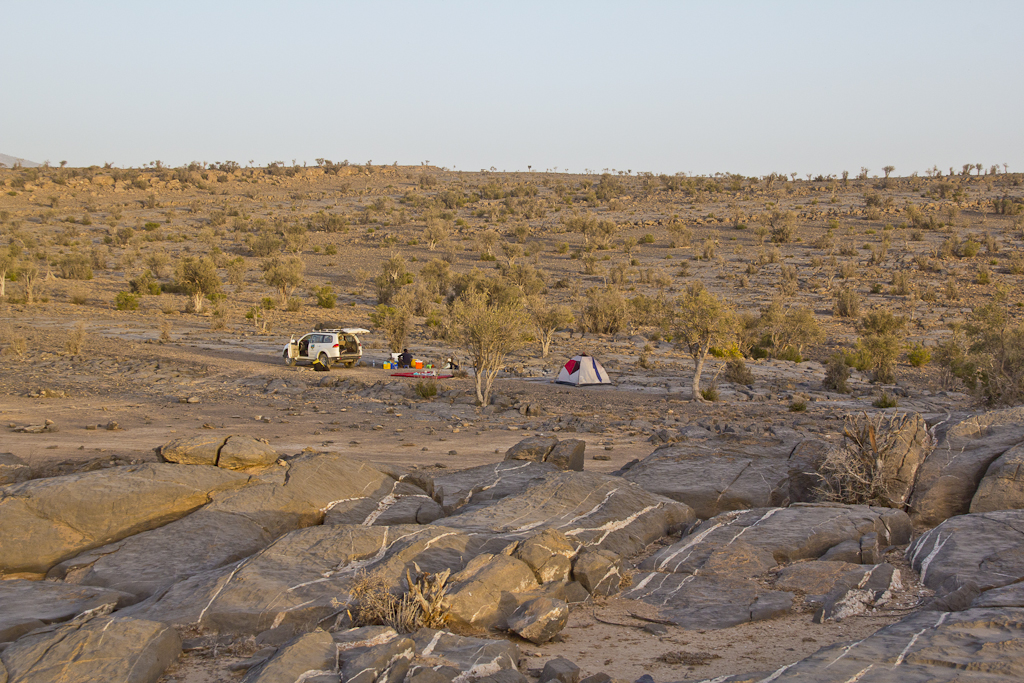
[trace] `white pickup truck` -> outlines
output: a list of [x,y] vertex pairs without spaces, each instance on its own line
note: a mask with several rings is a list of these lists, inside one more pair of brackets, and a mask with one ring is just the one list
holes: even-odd
[[362,328],[321,329],[304,335],[297,340],[293,336],[283,350],[283,357],[288,365],[293,366],[300,362],[311,362],[318,361],[326,367],[342,363],[347,367],[352,367],[361,359],[362,351],[361,343],[357,335],[366,334],[369,330]]

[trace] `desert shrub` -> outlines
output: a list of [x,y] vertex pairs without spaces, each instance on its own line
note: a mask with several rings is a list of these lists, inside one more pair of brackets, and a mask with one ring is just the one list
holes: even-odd
[[945,284],[945,295],[948,300],[959,300],[960,296],[959,289],[959,285],[955,278],[950,277]]
[[849,288],[844,288],[837,293],[833,309],[834,315],[838,317],[858,317],[860,310],[860,297],[856,290]]
[[708,402],[713,402],[717,401],[720,397],[719,391],[716,386],[713,385],[700,390],[700,394],[703,399]]
[[800,399],[796,400],[792,401],[788,409],[790,413],[791,412],[804,412],[807,410],[808,404],[806,400]]
[[830,450],[816,467],[820,483],[815,492],[824,500],[846,504],[864,504],[886,507],[899,507],[901,498],[899,493],[901,485],[896,476],[902,452],[906,447],[905,432],[908,422],[914,419],[910,414],[880,414],[873,418],[863,414],[859,416],[847,416],[843,433],[844,441],[841,447]]
[[914,367],[922,367],[930,362],[931,358],[931,354],[929,350],[921,344],[917,343],[908,352],[908,362]]
[[6,355],[13,355],[20,358],[26,355],[28,347],[28,343],[26,338],[23,334],[16,332],[13,326],[9,324],[5,324],[0,327],[0,344],[3,344],[2,353]]
[[724,374],[725,380],[731,383],[741,385],[751,385],[755,382],[753,374],[747,366],[742,358],[733,358],[727,362]]
[[313,293],[317,301],[317,306],[321,308],[330,309],[336,307],[337,297],[333,287],[329,284],[324,285],[314,289]]
[[302,300],[298,297],[294,296],[290,296],[285,303],[285,309],[289,312],[296,312],[300,310],[302,306]]
[[884,409],[898,407],[899,403],[897,398],[893,395],[883,391],[879,395],[872,404],[874,408]]
[[794,347],[788,346],[777,353],[774,357],[779,360],[789,361],[790,362],[799,363],[803,361],[801,353]]
[[389,304],[402,286],[413,282],[413,275],[407,271],[405,260],[400,255],[395,255],[382,264],[380,271],[374,281],[378,304]]
[[973,311],[969,321],[964,326],[955,326],[952,337],[939,344],[935,350],[936,361],[953,376],[962,381],[971,392],[991,405],[1017,405],[1024,401],[1024,324],[1013,324],[1003,304],[1002,296]]
[[133,311],[139,309],[139,300],[137,295],[127,291],[122,291],[117,294],[115,298],[115,306],[117,310],[126,311]]
[[976,275],[976,283],[983,285],[990,284],[991,280],[991,273],[986,267],[982,266],[978,268]]
[[420,398],[427,399],[433,398],[437,395],[439,390],[437,382],[433,380],[419,380],[414,386],[414,391]]
[[768,214],[767,221],[768,226],[771,233],[772,241],[778,243],[786,243],[791,242],[794,234],[796,221],[796,213],[792,211],[783,211],[776,209]]
[[979,252],[982,245],[972,239],[968,239],[959,245],[958,255],[965,258],[970,258],[976,256]]
[[58,262],[58,269],[62,278],[66,279],[81,280],[89,280],[93,278],[92,260],[87,254],[75,254],[64,255]]
[[912,284],[910,274],[905,271],[895,271],[892,276],[893,293],[899,295],[907,295],[911,293],[912,289]]
[[248,246],[255,256],[262,258],[270,257],[281,250],[283,242],[270,232],[263,232],[258,235],[250,236],[247,241]]
[[594,287],[586,291],[586,299],[579,317],[580,321],[588,332],[614,334],[623,330],[627,326],[629,309],[627,302],[619,290],[613,287],[600,288]]
[[826,372],[822,383],[824,390],[837,393],[849,393],[850,390],[847,384],[850,374],[849,366],[843,353],[835,353],[830,357],[826,367]]
[[877,310],[869,313],[862,318],[858,326],[861,335],[857,342],[857,349],[867,356],[869,369],[874,381],[884,383],[894,382],[895,363],[903,344],[903,337],[906,326],[906,319],[895,315],[886,310]]
[[155,279],[148,269],[140,275],[129,280],[129,286],[132,293],[143,295],[158,295],[162,292],[160,284]]
[[411,314],[407,308],[391,306],[384,304],[379,304],[374,311],[370,313],[370,320],[376,327],[382,330],[388,342],[389,350],[395,353],[402,352],[411,322]]

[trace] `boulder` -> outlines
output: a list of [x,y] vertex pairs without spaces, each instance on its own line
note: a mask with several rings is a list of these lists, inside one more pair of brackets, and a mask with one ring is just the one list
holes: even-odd
[[0,653],[1,659],[11,683],[51,683],[55,681],[74,681],[78,683],[108,683],[112,681],[123,681],[127,683],[155,683],[169,665],[175,662],[181,651],[181,641],[174,629],[162,623],[128,618],[97,617],[79,619],[63,624],[42,628],[17,640]]
[[899,570],[888,564],[884,563],[870,567],[861,566],[845,573],[825,597],[823,608],[814,616],[815,623],[838,621],[853,616],[864,614],[870,609],[884,605],[891,599],[893,590],[902,590],[902,584]]
[[842,642],[822,648],[809,657],[764,675],[729,677],[715,681],[771,681],[775,683],[803,683],[810,680],[819,683],[891,683],[972,681],[993,683],[1024,679],[1024,661],[1021,644],[1024,640],[1024,609],[971,609],[960,612],[944,612],[922,611],[911,614],[896,623],[882,628],[866,638],[855,642]]
[[623,598],[640,600],[660,607],[660,615],[685,628],[713,629],[726,628],[751,621],[767,619],[787,613],[792,609],[793,593],[766,590],[750,579],[715,574],[709,575],[677,574],[656,572],[636,572],[633,577],[633,586],[621,592]]
[[522,440],[508,449],[505,454],[504,460],[523,460],[537,462],[543,462],[558,442],[556,437],[534,436]]
[[586,441],[574,439],[566,439],[558,442],[545,458],[545,462],[549,463],[561,470],[565,470],[584,471]]
[[952,517],[917,538],[907,550],[907,557],[914,569],[918,571],[922,584],[937,590],[949,579],[954,576],[963,581],[972,580],[982,591],[1011,584],[1024,578],[1024,510],[1010,510],[968,514]]
[[445,631],[423,628],[415,632],[412,637],[416,645],[417,656],[423,658],[434,666],[441,665],[464,673],[463,681],[479,676],[490,676],[505,671],[515,671],[520,657],[518,645],[503,639],[495,640],[461,636]]
[[538,584],[532,570],[526,563],[505,555],[481,554],[469,561],[465,568],[451,577],[449,590],[446,598],[450,623],[464,629],[507,628],[506,619],[519,606],[513,594],[526,592],[537,588]]
[[727,512],[701,523],[677,543],[659,550],[640,564],[641,572],[634,574],[632,586],[623,592],[623,597],[656,604],[670,620],[685,627],[724,628],[748,621],[773,617],[790,610],[794,595],[788,591],[768,591],[754,579],[779,564],[820,557],[830,548],[846,540],[858,541],[866,534],[875,533],[888,544],[899,545],[909,541],[911,526],[906,513],[886,508],[802,503],[789,507]]
[[489,505],[504,498],[509,495],[521,492],[532,483],[543,480],[545,476],[557,470],[553,465],[529,461],[517,461],[513,460],[475,467],[434,478],[435,499],[440,499],[445,513],[449,514],[462,508],[473,509]]
[[971,501],[970,513],[988,512],[997,510],[1024,509],[1024,443],[1011,448],[994,460],[987,470]]
[[0,485],[6,485],[26,481],[32,477],[32,471],[30,466],[21,459],[10,453],[0,453]]
[[365,651],[351,650],[339,654],[342,660],[341,669],[341,679],[347,683],[375,683],[382,678],[382,674],[392,673],[383,680],[402,681],[416,651],[415,641],[407,637],[400,637],[372,647]]
[[466,533],[434,525],[380,527],[376,526],[335,525],[309,527],[288,533],[263,550],[238,563],[203,572],[177,583],[124,612],[143,618],[156,619],[180,626],[197,625],[225,633],[254,635],[275,626],[287,626],[299,631],[310,631],[321,622],[328,626],[354,606],[353,590],[363,570],[382,578],[391,590],[405,590],[406,571],[440,572],[446,569],[459,570],[478,554],[501,551],[509,541],[488,535]]
[[559,683],[578,683],[580,679],[580,667],[570,660],[560,657],[547,661],[538,680],[545,682],[556,681]]
[[259,667],[250,669],[242,683],[293,683],[300,680],[307,681],[317,672],[329,673],[337,671],[337,649],[330,633],[318,630],[300,636],[279,649],[276,654]]
[[562,601],[546,597],[539,597],[525,602],[516,609],[508,619],[508,628],[527,640],[540,645],[550,640],[566,626],[569,615],[568,605]]
[[[531,481],[495,502],[464,507],[439,522],[448,527],[478,532],[498,532],[514,538],[534,535],[538,530],[552,528],[564,534],[575,543],[585,546],[606,548],[621,556],[633,555],[650,543],[694,521],[694,512],[685,505],[648,492],[641,487],[620,478],[596,473],[552,470],[543,478]],[[529,463],[535,467],[548,467],[544,465]]]
[[274,468],[264,475],[252,478],[250,486],[216,495],[212,503],[185,518],[162,527],[83,553],[51,569],[50,576],[81,584],[107,587],[131,593],[141,599],[157,594],[175,582],[203,572],[230,564],[252,555],[285,532],[319,522],[325,510],[338,501],[363,501],[372,508],[394,488],[395,481],[362,463],[335,454],[312,454],[290,461],[286,467]]
[[213,434],[206,434],[197,436],[180,438],[169,441],[158,449],[160,456],[164,461],[181,464],[217,466],[220,451],[226,441],[226,437]]
[[219,452],[217,466],[226,469],[238,470],[273,465],[279,457],[276,451],[267,444],[248,436],[233,435],[228,438]]
[[[743,554],[750,558],[743,562],[751,565],[750,576],[760,573],[764,564],[783,564],[806,559],[818,559],[834,546],[846,540],[859,541],[864,534],[875,533],[888,545],[901,545],[909,542],[912,529],[906,513],[888,508],[833,504],[812,504],[800,503],[787,508],[763,508],[725,513],[701,523],[675,544],[661,549],[642,563],[640,568],[665,572],[694,573],[716,563],[725,568],[738,564],[732,547],[738,545],[749,548]],[[722,553],[731,559],[722,561]]]
[[607,596],[619,592],[622,581],[625,575],[625,566],[623,560],[617,555],[607,550],[585,548],[576,559],[573,565],[572,576],[590,595]]
[[923,527],[934,527],[946,519],[969,512],[971,504],[979,485],[991,464],[1003,454],[1024,441],[1024,407],[989,412],[969,418],[950,427],[943,433],[938,429],[939,437],[935,448],[920,466],[909,506],[914,524]]
[[774,586],[778,590],[805,593],[811,595],[826,595],[843,576],[856,569],[858,565],[847,562],[837,561],[813,561],[798,562],[785,567],[778,573]]
[[788,457],[796,444],[773,440],[769,442],[718,439],[699,442],[692,442],[660,448],[626,471],[623,477],[649,491],[691,506],[699,519],[707,519],[725,511],[762,507],[777,504],[791,468]]
[[521,542],[513,553],[514,557],[526,563],[533,571],[538,581],[543,584],[567,579],[572,568],[572,559],[576,554],[575,549],[565,535],[552,529],[547,529]]
[[354,498],[336,503],[325,515],[323,524],[360,524],[385,526],[407,524],[425,524],[435,521],[444,515],[442,507],[421,488],[402,481],[395,481],[390,491],[382,496],[376,495],[370,497]]
[[44,573],[57,563],[90,549],[169,523],[208,503],[214,493],[240,486],[246,482],[246,475],[210,467],[184,466],[157,463],[121,467],[23,482],[0,489],[0,517],[5,521],[0,527],[0,573]]
[[122,606],[133,601],[132,596],[116,591],[100,588],[75,586],[57,582],[17,580],[0,581],[0,643],[16,640],[22,635],[45,625],[67,621],[85,612],[106,606]]

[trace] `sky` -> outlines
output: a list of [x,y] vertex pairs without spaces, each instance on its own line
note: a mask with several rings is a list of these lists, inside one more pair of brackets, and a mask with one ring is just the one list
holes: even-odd
[[53,164],[139,166],[158,160],[167,165],[234,160],[243,165],[280,161],[314,164],[317,158],[360,163],[413,165],[425,162],[458,170],[646,171],[655,173],[832,174],[895,166],[895,176],[978,163],[1024,171],[1024,39],[1024,3],[1017,1],[858,1],[555,2],[420,2],[109,1],[77,2],[0,0],[0,153]]

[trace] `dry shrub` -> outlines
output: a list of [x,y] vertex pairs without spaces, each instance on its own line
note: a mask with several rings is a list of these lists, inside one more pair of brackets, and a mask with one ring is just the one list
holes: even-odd
[[16,332],[9,323],[0,327],[0,343],[4,344],[3,353],[16,356],[20,358],[25,356],[27,352],[27,341],[24,335]]
[[391,591],[389,582],[382,572],[362,573],[351,591],[357,605],[349,611],[354,625],[387,625],[402,633],[412,632],[422,627],[443,628],[448,620],[448,608],[444,600],[447,589],[446,583],[450,575],[450,570],[435,574],[423,573],[414,582],[408,570],[406,574],[407,592],[397,595]]
[[916,417],[909,414],[880,414],[873,418],[864,413],[859,416],[847,416],[843,434],[844,440],[842,447],[831,450],[816,467],[820,481],[816,491],[822,500],[848,504],[864,504],[887,507],[898,507],[895,475],[901,453],[906,447],[905,427]]
[[83,323],[78,323],[74,329],[68,333],[65,342],[65,349],[69,355],[76,356],[80,354],[85,340],[85,331]]

